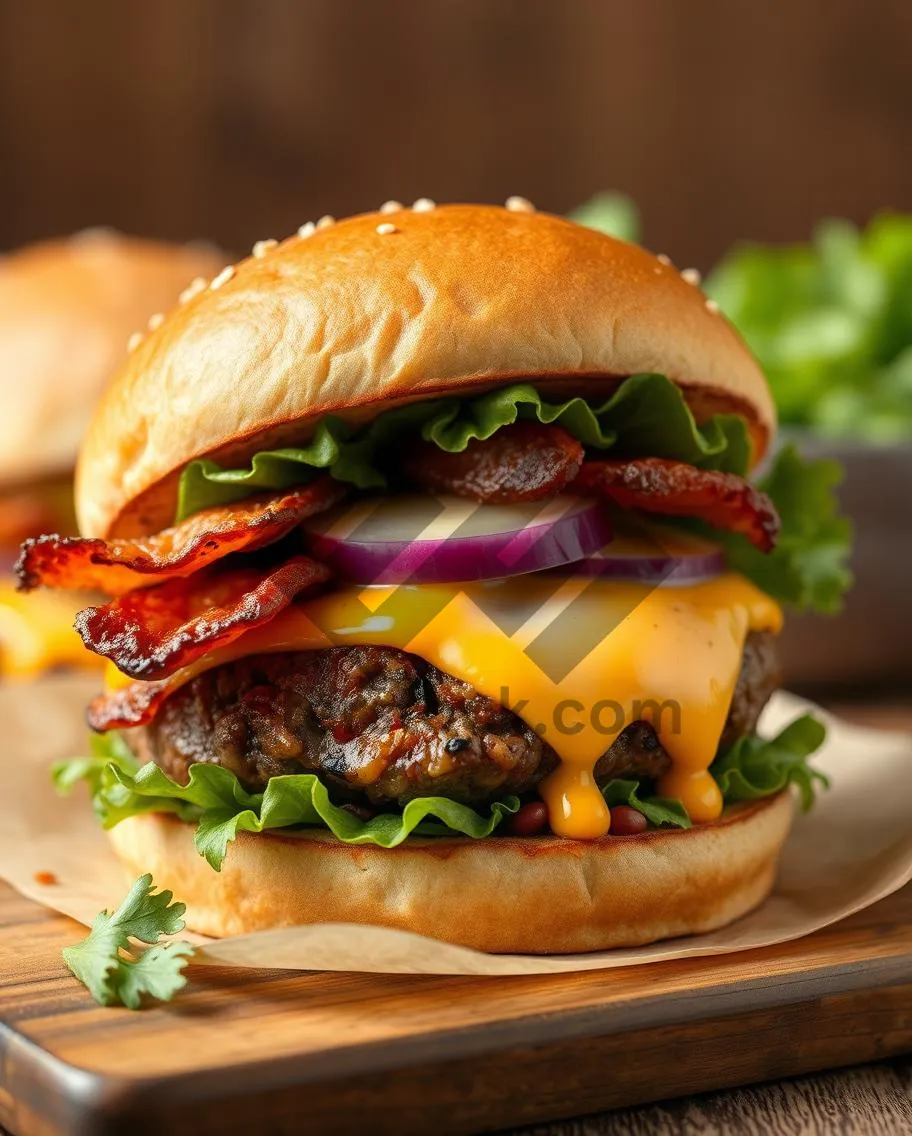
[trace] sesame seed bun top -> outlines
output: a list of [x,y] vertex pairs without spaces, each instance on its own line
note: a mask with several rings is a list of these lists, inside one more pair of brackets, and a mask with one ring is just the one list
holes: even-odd
[[455,205],[438,208],[424,198],[409,210],[390,202],[379,211],[341,221],[324,218],[274,247],[263,241],[252,257],[217,274],[210,287],[174,310],[131,354],[101,403],[84,442],[77,476],[77,509],[81,530],[89,536],[134,535],[160,530],[173,519],[179,473],[190,460],[206,455],[229,465],[244,462],[259,449],[303,441],[321,416],[332,413],[358,425],[391,406],[453,393],[468,396],[519,379],[533,380],[546,395],[604,397],[627,374],[661,371],[679,384],[699,421],[722,410],[745,415],[759,461],[776,427],[773,403],[759,367],[731,326],[675,268],[643,250],[560,218],[536,212],[518,197],[504,207]]

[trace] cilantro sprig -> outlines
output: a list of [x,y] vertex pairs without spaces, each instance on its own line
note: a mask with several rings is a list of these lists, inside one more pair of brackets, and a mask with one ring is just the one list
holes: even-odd
[[93,921],[90,933],[81,943],[63,949],[62,956],[68,968],[87,988],[97,1002],[104,1006],[122,1005],[132,1009],[139,1009],[144,996],[167,1002],[186,984],[186,977],[182,972],[194,950],[190,943],[177,941],[160,944],[161,936],[178,934],[184,927],[185,904],[172,901],[172,891],[155,892],[151,874],[145,874],[137,879],[120,905],[113,913],[101,911]]

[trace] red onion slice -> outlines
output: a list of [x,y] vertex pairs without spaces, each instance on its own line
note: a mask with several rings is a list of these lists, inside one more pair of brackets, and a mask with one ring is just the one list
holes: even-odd
[[307,551],[331,568],[338,578],[361,584],[443,583],[507,577],[573,564],[596,552],[611,539],[611,526],[603,506],[596,501],[564,494],[547,501],[513,505],[480,504],[451,496],[411,495],[368,499],[337,508],[308,520],[303,526]]

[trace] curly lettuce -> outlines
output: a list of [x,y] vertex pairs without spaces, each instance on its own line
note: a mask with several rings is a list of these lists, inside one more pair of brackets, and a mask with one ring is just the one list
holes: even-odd
[[[556,403],[543,399],[531,384],[514,384],[471,399],[439,399],[414,404],[383,413],[358,434],[336,418],[322,420],[308,445],[257,453],[245,469],[223,469],[207,459],[189,463],[180,480],[178,520],[209,506],[227,503],[263,490],[277,490],[305,482],[323,470],[363,490],[386,486],[383,459],[403,437],[419,435],[448,452],[462,452],[472,439],[488,439],[502,427],[522,419],[559,424],[593,451],[620,457],[653,456],[681,461],[706,469],[745,475],[750,464],[750,443],[746,423],[740,416],[719,414],[698,425],[678,386],[660,374],[641,374],[626,379],[605,402],[594,406],[579,397]],[[826,613],[838,612],[842,595],[852,582],[845,564],[851,539],[850,523],[840,516],[834,489],[840,478],[840,466],[830,461],[805,462],[790,448],[784,449],[761,486],[771,496],[783,520],[779,547],[770,555],[761,555],[741,536],[713,531],[712,536],[727,547],[732,565],[781,602]]]
[[739,534],[712,530],[710,536],[725,548],[729,566],[747,577],[770,596],[798,610],[813,610],[830,616],[841,611],[843,596],[854,580],[847,563],[851,547],[852,525],[848,518],[840,514],[835,489],[842,480],[842,465],[832,460],[806,461],[793,446],[787,445],[777,455],[769,471],[758,484],[773,500],[782,523],[776,547],[770,553],[762,553]]
[[492,804],[487,815],[441,796],[411,800],[399,813],[382,813],[366,820],[331,801],[327,789],[315,774],[272,776],[263,792],[247,792],[232,772],[219,766],[201,763],[191,765],[188,785],[179,785],[153,763],[140,766],[122,739],[114,733],[91,738],[92,755],[59,763],[52,772],[57,790],[66,794],[80,779],[88,782],[95,812],[104,827],[109,829],[128,817],[149,813],[168,813],[195,824],[195,848],[217,872],[221,867],[229,845],[241,831],[255,833],[281,828],[323,828],[345,843],[395,848],[410,836],[467,836],[478,840],[491,834],[505,817],[518,811],[520,800],[512,795]]
[[644,816],[652,827],[672,827],[685,829],[693,826],[685,805],[678,799],[657,797],[649,794],[647,784],[636,780],[614,779],[603,786],[602,793],[609,808],[621,805],[630,807]]
[[745,420],[735,415],[714,415],[708,422],[698,425],[678,386],[660,374],[643,374],[629,377],[599,406],[578,398],[553,403],[542,398],[531,384],[516,383],[473,398],[444,398],[415,403],[384,412],[358,432],[331,415],[321,420],[311,441],[305,445],[256,453],[247,468],[225,470],[209,459],[190,462],[181,476],[178,495],[177,521],[205,508],[228,503],[265,490],[277,490],[304,483],[323,471],[360,489],[384,488],[388,484],[383,460],[403,438],[419,436],[448,452],[462,452],[473,439],[488,439],[500,428],[521,419],[558,424],[590,448],[623,456],[645,455],[680,460],[700,467],[744,474],[750,462],[750,444]]
[[[52,771],[57,791],[68,794],[79,781],[87,781],[96,815],[106,829],[129,817],[150,813],[169,813],[195,826],[194,841],[197,850],[217,872],[238,832],[258,833],[278,829],[321,828],[346,843],[395,848],[412,835],[429,837],[460,836],[483,840],[520,807],[519,797],[509,796],[492,804],[486,814],[443,797],[414,798],[398,813],[382,813],[367,820],[331,801],[326,787],[315,774],[297,774],[271,777],[263,792],[248,792],[230,770],[201,762],[190,767],[188,785],[179,785],[155,764],[140,765],[121,737],[114,732],[91,738],[90,755],[58,763]],[[716,760],[711,770],[727,803],[763,798],[796,784],[806,809],[812,804],[817,785],[827,785],[826,777],[809,766],[807,759],[822,743],[826,731],[818,721],[807,715],[788,726],[774,739],[745,738]],[[615,778],[602,789],[608,807],[624,804],[642,813],[653,827],[689,828],[692,822],[682,801],[652,795],[649,783]]]
[[793,785],[798,789],[803,809],[807,812],[813,806],[818,788],[829,788],[829,779],[809,764],[808,758],[822,746],[827,728],[817,719],[807,713],[790,724],[773,739],[764,739],[753,736],[744,737],[715,761],[710,771],[720,788],[726,803],[755,800],[774,795]]

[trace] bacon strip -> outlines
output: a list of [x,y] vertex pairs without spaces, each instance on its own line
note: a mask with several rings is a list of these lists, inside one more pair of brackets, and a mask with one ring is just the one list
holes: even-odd
[[402,465],[407,477],[423,489],[433,492],[448,493],[482,502],[512,503],[538,500],[561,492],[575,477],[583,461],[583,445],[560,427],[533,422],[518,422],[502,428],[487,440],[472,440],[462,453],[448,453],[431,442],[421,442],[411,448]]
[[253,568],[225,569],[221,566],[199,573],[189,580],[175,579],[155,587],[137,590],[99,607],[89,607],[78,614],[75,625],[87,648],[111,660],[122,672],[136,679],[162,679],[216,648],[228,644],[247,631],[270,621],[307,587],[327,580],[329,570],[305,556],[296,556],[276,567],[265,571]]
[[769,552],[775,545],[781,523],[771,499],[737,475],[715,471],[704,471],[685,463],[655,458],[624,461],[591,461],[584,464],[572,486],[574,490],[606,496],[622,507],[664,514],[699,518],[713,527],[742,534],[761,551]]
[[154,718],[159,708],[171,692],[171,685],[168,679],[147,682],[134,682],[125,687],[98,695],[90,702],[86,712],[86,722],[93,731],[101,733],[116,729],[123,729],[146,724]]
[[175,577],[187,577],[231,553],[251,551],[281,539],[304,519],[333,505],[344,495],[345,487],[326,475],[305,486],[281,492],[257,495],[242,501],[206,509],[157,534],[131,540],[105,540],[52,535],[29,539],[22,546],[16,570],[22,592],[42,586],[66,589],[95,590],[112,596]]

